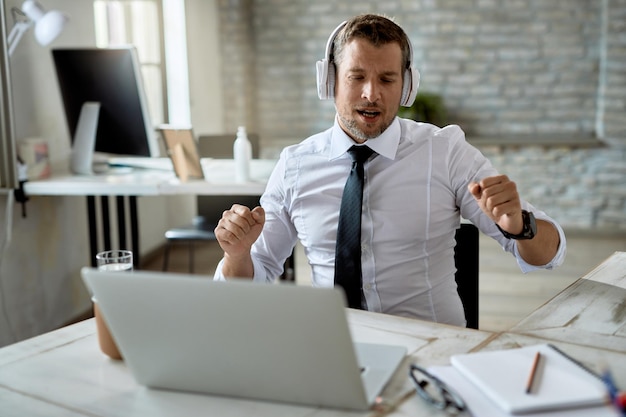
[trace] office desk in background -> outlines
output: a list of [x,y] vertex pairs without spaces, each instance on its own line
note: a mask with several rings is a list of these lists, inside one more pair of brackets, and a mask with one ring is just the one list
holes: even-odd
[[[447,365],[451,355],[466,352],[510,348],[548,342],[554,344],[595,371],[601,371],[603,366],[609,365],[619,387],[626,388],[626,317],[613,302],[621,300],[622,310],[626,296],[626,252],[616,252],[594,270],[567,288],[509,331],[495,333],[348,309],[350,327],[355,341],[396,344],[407,347],[409,356],[382,395],[396,407],[387,414],[396,417],[446,416],[444,412],[438,412],[416,395],[408,378],[408,363],[413,362],[424,366]],[[334,416],[377,416],[386,414],[373,412],[358,413],[207,395],[148,389],[137,384],[123,362],[112,361],[99,352],[93,319],[86,321],[0,349],[0,410],[9,410],[9,415],[83,416],[98,417],[169,416],[176,417],[185,415],[329,417]]]
[[[95,267],[95,255],[102,250],[114,249],[111,242],[111,225],[109,209],[109,197],[114,197],[116,201],[118,247],[133,250],[135,267],[139,267],[140,263],[139,226],[137,210],[137,197],[175,195],[261,195],[265,189],[266,183],[276,162],[275,160],[251,160],[251,181],[244,183],[235,183],[234,178],[235,168],[233,159],[214,159],[202,158],[202,166],[206,179],[181,182],[172,171],[136,168],[129,172],[125,172],[95,175],[74,175],[68,172],[58,173],[47,179],[26,182],[24,186],[25,192],[28,196],[85,196],[87,200],[90,254],[91,265]],[[101,223],[102,238],[100,243],[98,222]],[[127,238],[127,231],[130,231],[130,239]]]

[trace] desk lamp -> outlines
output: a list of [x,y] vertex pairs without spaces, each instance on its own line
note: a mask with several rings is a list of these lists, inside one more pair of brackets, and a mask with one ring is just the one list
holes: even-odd
[[[43,46],[50,44],[62,31],[68,20],[68,16],[57,10],[46,11],[39,3],[33,0],[26,0],[20,9],[14,7],[11,9],[15,23],[7,38],[9,56],[12,55],[23,35],[34,25],[34,32],[36,40]],[[20,13],[24,18],[22,21],[17,18]]]

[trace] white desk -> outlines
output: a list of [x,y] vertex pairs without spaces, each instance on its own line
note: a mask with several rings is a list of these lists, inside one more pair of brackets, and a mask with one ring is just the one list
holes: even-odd
[[[135,266],[139,266],[140,259],[139,234],[136,197],[143,196],[174,195],[179,194],[208,195],[261,195],[265,189],[266,183],[276,162],[275,160],[251,160],[251,181],[244,183],[234,183],[234,160],[224,159],[202,159],[202,166],[206,179],[181,182],[172,171],[137,169],[127,173],[92,175],[74,175],[67,171],[58,173],[47,179],[26,182],[24,185],[25,193],[30,196],[86,196],[87,201],[91,264],[95,267],[95,256],[99,251],[111,249],[110,226],[108,207],[108,197],[115,196],[117,205],[118,232],[120,247],[133,249]],[[96,197],[100,197],[101,218],[104,246],[99,248],[97,220]],[[126,227],[130,227],[131,236],[129,245],[126,240]],[[129,212],[130,219],[125,218]]]
[[235,183],[234,178],[235,168],[233,159],[202,159],[202,165],[206,180],[193,179],[186,182],[181,182],[172,171],[141,169],[134,169],[132,172],[94,175],[75,175],[67,171],[56,173],[50,178],[26,182],[24,185],[27,195],[68,196],[85,196],[89,195],[100,196],[123,195],[148,196],[182,194],[209,195],[222,195],[226,194],[245,195],[260,195],[264,191],[266,183],[276,162],[275,160],[251,160],[251,181],[244,183]]
[[99,196],[120,195],[153,196],[159,195],[159,185],[168,180],[174,175],[165,171],[137,170],[131,173],[103,175],[75,175],[65,172],[56,174],[49,178],[35,181],[28,181],[24,184],[25,192],[29,195],[64,196],[85,196],[90,195]]
[[[615,252],[611,257],[591,271],[582,279],[578,280],[512,328],[513,332],[545,338],[623,352],[626,348],[626,252]],[[626,367],[622,373],[624,380],[623,388],[626,389]]]
[[[77,415],[96,416],[198,416],[202,415],[227,416],[339,416],[359,414],[291,405],[147,389],[136,384],[123,362],[109,360],[98,350],[93,319],[33,339],[0,349],[0,399],[17,415],[62,415],[69,410]],[[363,341],[381,341],[405,345],[418,361],[444,362],[451,353],[468,351],[482,344],[490,337],[491,333],[451,327],[363,312],[351,312],[350,318],[356,339]],[[402,393],[411,393],[411,387],[406,377],[407,373],[404,366],[397,383],[401,388],[394,393],[404,400]]]
[[230,159],[208,159],[204,158],[201,160],[203,171],[205,176],[205,180],[190,180],[186,182],[182,182],[173,176],[159,184],[159,195],[183,194],[206,195],[251,195],[256,196],[260,195],[264,192],[266,184],[277,161],[275,160],[252,160],[250,168],[250,181],[245,183],[234,183],[235,169],[234,160]]
[[[85,416],[188,416],[196,415],[235,416],[301,416],[311,417],[385,415],[381,412],[353,413],[249,400],[147,389],[136,384],[123,362],[109,360],[98,350],[93,319],[83,322],[0,349],[0,410],[10,410],[8,415]],[[619,251],[592,272],[569,287],[508,332],[498,333],[480,331],[366,312],[349,310],[349,322],[356,341],[379,342],[404,345],[411,356],[406,359],[425,366],[448,364],[451,354],[489,349],[510,348],[549,341],[575,357],[594,370],[600,371],[603,364],[610,364],[618,386],[626,387],[626,316],[623,312],[626,289],[626,253]],[[383,396],[397,406],[387,414],[400,417],[442,416],[413,393],[406,366],[401,366]],[[585,330],[572,340],[562,337],[560,328],[576,334],[581,325]],[[567,317],[584,317],[583,325],[571,320],[563,321]],[[596,317],[595,313],[600,306],[605,306],[606,314]],[[621,310],[613,304],[611,300],[621,300]],[[549,312],[559,311],[556,320]],[[596,342],[597,337],[603,338],[601,343]]]

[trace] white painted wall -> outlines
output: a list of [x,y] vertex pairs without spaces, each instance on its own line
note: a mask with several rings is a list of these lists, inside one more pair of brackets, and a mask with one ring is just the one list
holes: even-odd
[[[85,199],[81,197],[50,197],[32,196],[27,204],[27,217],[22,219],[19,207],[15,207],[13,215],[13,238],[0,264],[0,347],[51,330],[90,308],[91,303],[79,275],[80,268],[89,264],[88,236]],[[95,46],[92,2],[84,0],[41,0],[46,8],[63,10],[70,15],[70,23],[61,36],[49,47],[43,48],[36,43],[31,33],[26,34],[11,59],[15,122],[17,139],[34,136],[44,137],[48,142],[53,168],[67,166],[70,147],[69,133],[66,126],[51,56],[50,48],[58,47]],[[188,27],[188,40],[193,68],[190,72],[192,119],[198,133],[214,133],[222,131],[222,96],[219,75],[219,48],[215,0],[187,0],[187,12],[192,18]],[[139,199],[140,233],[142,254],[152,251],[163,243],[163,232],[169,227],[188,221],[194,213],[194,198],[190,196],[176,197],[145,197]],[[10,20],[10,7],[21,6],[22,0],[6,0],[6,10]],[[5,218],[6,198],[3,194],[0,198],[0,220]],[[0,230],[1,237],[6,230]]]

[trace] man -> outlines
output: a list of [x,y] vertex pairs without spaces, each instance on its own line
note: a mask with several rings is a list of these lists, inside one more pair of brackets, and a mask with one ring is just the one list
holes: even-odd
[[[562,263],[565,253],[565,238],[562,230],[555,221],[520,198],[515,183],[497,172],[480,152],[466,142],[462,130],[454,125],[442,128],[396,117],[400,104],[411,106],[420,77],[412,67],[412,52],[409,39],[401,28],[386,17],[362,14],[340,25],[329,39],[326,60],[317,64],[320,98],[334,97],[337,115],[333,127],[283,150],[258,207],[252,209],[237,204],[225,212],[215,231],[225,256],[216,269],[216,278],[245,277],[260,281],[272,281],[282,273],[282,265],[299,239],[311,266],[313,286],[331,286],[346,278],[358,280],[362,309],[464,326],[466,322],[454,279],[454,236],[463,216],[514,254],[523,272],[539,268],[551,268]],[[344,187],[353,163],[348,151],[352,145],[364,145],[376,152],[363,164],[364,179],[360,236],[360,262],[355,273],[334,276],[336,256],[339,252],[338,227]]]

